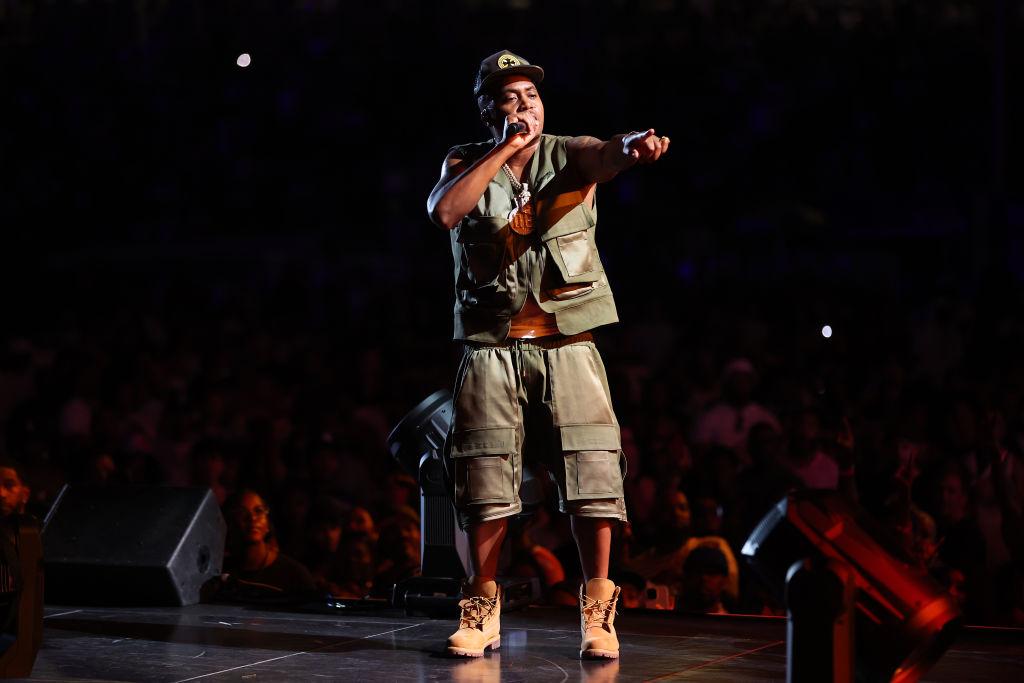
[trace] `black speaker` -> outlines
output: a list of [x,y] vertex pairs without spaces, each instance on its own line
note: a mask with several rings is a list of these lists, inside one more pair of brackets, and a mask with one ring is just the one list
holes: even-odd
[[0,520],[0,678],[26,678],[30,676],[41,644],[42,635],[43,597],[42,546],[38,522],[34,518],[24,515],[11,515]]
[[221,573],[226,531],[225,523],[216,500],[209,489],[161,487],[112,487],[70,486],[50,514],[44,537],[44,551],[46,578],[46,602],[54,604],[155,605],[189,605],[199,602],[201,588],[205,582]]

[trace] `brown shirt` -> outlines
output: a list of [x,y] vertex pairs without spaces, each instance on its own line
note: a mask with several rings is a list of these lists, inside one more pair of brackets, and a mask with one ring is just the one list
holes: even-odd
[[512,317],[509,338],[520,338],[527,339],[544,337],[560,334],[556,322],[555,314],[543,311],[532,296],[528,296],[524,305],[520,311]]

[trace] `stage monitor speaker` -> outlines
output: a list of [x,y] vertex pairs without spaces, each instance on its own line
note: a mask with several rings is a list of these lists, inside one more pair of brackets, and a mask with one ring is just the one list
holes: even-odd
[[189,605],[199,602],[201,586],[220,573],[223,561],[226,526],[217,502],[210,489],[130,486],[116,487],[70,486],[51,513],[44,537],[46,599],[49,604],[158,605]]
[[38,522],[34,518],[24,515],[11,515],[0,520],[0,679],[30,677],[41,643],[42,636],[43,596],[42,547]]

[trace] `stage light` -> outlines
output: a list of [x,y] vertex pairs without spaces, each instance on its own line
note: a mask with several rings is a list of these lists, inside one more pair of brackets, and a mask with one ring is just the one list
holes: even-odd
[[787,635],[787,682],[796,683],[807,681],[914,682],[943,655],[960,627],[961,617],[954,601],[923,569],[919,569],[870,517],[844,500],[838,493],[827,491],[796,492],[779,502],[757,525],[741,551],[751,567],[787,605],[789,620]]
[[409,412],[392,431],[387,440],[392,457],[410,474],[415,477],[421,488],[421,568],[424,576],[446,576],[462,578],[468,568],[468,556],[461,536],[454,525],[455,519],[448,496],[441,456],[452,418],[452,402],[450,392],[442,390],[430,395]]
[[833,332],[831,326],[827,325],[824,325],[821,330],[821,333],[824,338],[831,338]]
[[[453,415],[452,394],[446,390],[438,390],[422,401],[403,418],[388,436],[388,447],[393,458],[419,482],[421,497],[421,575],[395,585],[392,601],[397,606],[405,606],[408,613],[447,614],[453,609],[461,587],[461,580],[470,574],[468,539],[465,533],[459,529],[450,497],[442,458]],[[505,578],[502,582],[505,608],[529,604],[540,597],[539,584],[536,579],[520,580]],[[542,486],[529,467],[523,467],[519,494],[524,509],[518,516],[530,515],[543,500]]]
[[236,64],[240,67],[244,68],[248,67],[251,63],[251,56],[247,53],[241,53],[236,60]]

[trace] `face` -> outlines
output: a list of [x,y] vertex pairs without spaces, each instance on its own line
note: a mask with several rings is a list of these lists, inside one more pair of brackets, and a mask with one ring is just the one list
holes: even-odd
[[761,423],[752,428],[748,436],[748,451],[753,459],[759,463],[767,465],[776,463],[781,460],[783,441],[771,426]]
[[727,575],[711,572],[701,573],[700,580],[699,590],[703,600],[707,603],[714,603],[720,600],[726,586],[728,579]]
[[716,535],[720,533],[722,525],[722,511],[716,499],[712,497],[700,497],[695,499],[693,513],[697,517],[696,521],[697,525],[705,534]]
[[6,516],[23,511],[28,498],[29,491],[22,483],[16,470],[6,467],[0,467],[0,515]]
[[674,492],[669,499],[672,514],[670,518],[674,528],[679,529],[689,528],[691,523],[691,513],[689,503],[685,494],[681,492]]
[[342,529],[340,524],[324,523],[320,523],[315,526],[313,532],[313,538],[316,545],[321,549],[328,552],[333,553],[337,551],[341,541],[342,535]]
[[752,396],[756,381],[755,377],[752,373],[741,371],[730,374],[726,387],[726,393],[735,401],[739,403],[745,403],[749,401]]
[[801,415],[796,427],[799,438],[805,441],[813,441],[818,438],[820,431],[820,421],[817,415],[811,412],[806,412]]
[[250,492],[243,495],[238,506],[233,512],[233,521],[241,532],[243,539],[248,543],[256,543],[264,541],[269,532],[269,510],[265,502],[259,495]]
[[950,571],[949,580],[949,586],[948,590],[949,594],[963,610],[967,603],[966,578],[960,570],[954,569]]
[[407,558],[413,558],[418,560],[420,547],[420,530],[418,524],[402,524],[400,532],[403,550],[403,556]]
[[354,534],[362,534],[371,535],[375,530],[374,520],[369,512],[363,508],[356,508],[351,511],[347,529]]
[[[500,137],[503,130],[505,116],[514,115],[519,119],[532,118],[538,126],[538,135],[542,132],[544,121],[544,108],[538,90],[531,80],[521,75],[511,75],[506,77],[492,90],[493,96],[493,104],[481,114],[486,117],[484,121],[492,130],[496,137]],[[487,110],[491,109],[489,117]]]
[[948,474],[942,478],[940,485],[941,508],[944,518],[953,521],[958,521],[966,516],[967,504],[967,498],[960,477],[955,474]]

